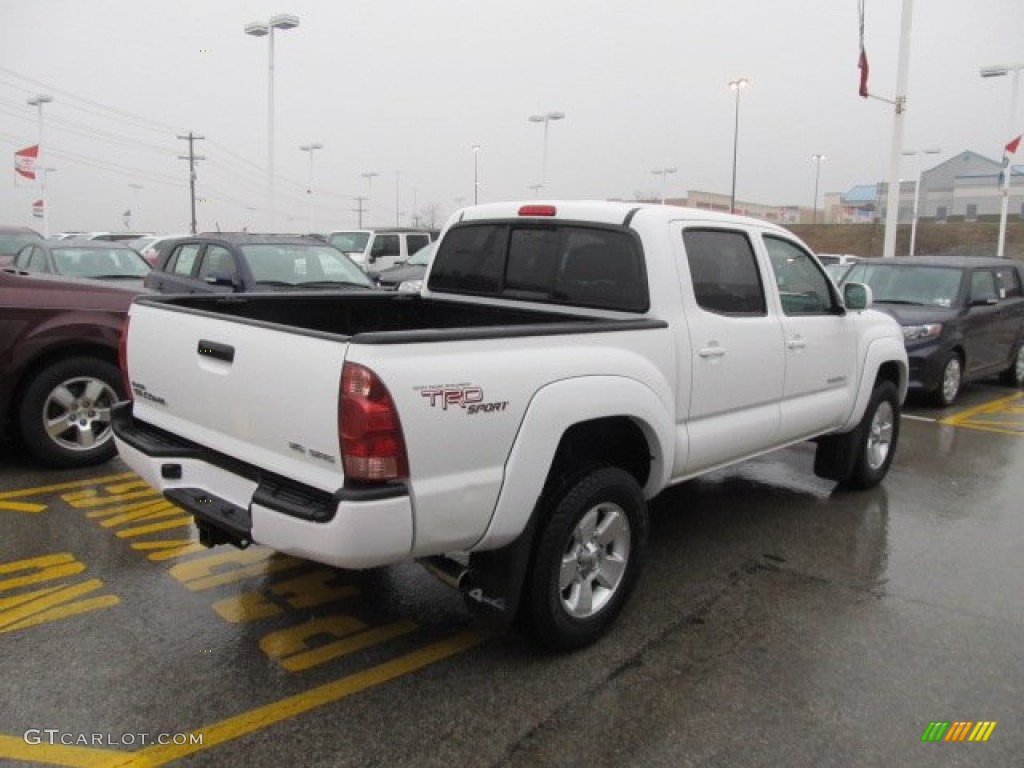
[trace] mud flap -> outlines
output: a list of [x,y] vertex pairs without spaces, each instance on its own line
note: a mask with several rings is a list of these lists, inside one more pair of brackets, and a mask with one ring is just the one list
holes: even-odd
[[820,477],[842,483],[852,477],[857,454],[857,447],[860,443],[860,438],[863,425],[856,428],[846,433],[825,436],[817,439],[814,467],[814,473]]
[[527,526],[517,539],[500,549],[471,553],[469,559],[469,570],[468,577],[462,587],[468,605],[475,613],[504,622],[511,622],[517,614],[527,570],[532,554],[537,516],[533,516]]

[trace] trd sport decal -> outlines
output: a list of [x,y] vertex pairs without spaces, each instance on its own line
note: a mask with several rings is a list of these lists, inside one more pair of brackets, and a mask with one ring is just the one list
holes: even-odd
[[422,397],[426,399],[431,408],[439,408],[443,411],[453,411],[457,408],[461,408],[466,415],[501,412],[507,409],[508,401],[485,402],[483,387],[464,385],[453,386],[433,386],[417,387]]

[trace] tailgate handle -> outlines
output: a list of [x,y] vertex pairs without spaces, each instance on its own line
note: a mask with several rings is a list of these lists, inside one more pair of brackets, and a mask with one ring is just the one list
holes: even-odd
[[229,363],[233,362],[235,351],[233,346],[202,339],[198,341],[197,352],[200,356],[208,357],[225,361]]

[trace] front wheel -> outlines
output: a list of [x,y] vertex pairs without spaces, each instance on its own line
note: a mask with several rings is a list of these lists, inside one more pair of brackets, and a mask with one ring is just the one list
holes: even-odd
[[939,388],[932,393],[932,402],[939,407],[948,407],[954,403],[962,385],[963,367],[959,354],[952,352],[944,363]]
[[892,463],[898,441],[900,422],[900,405],[896,386],[887,380],[876,385],[857,431],[856,455],[853,472],[844,485],[863,490],[876,486],[884,479]]
[[541,525],[526,586],[523,607],[531,629],[543,644],[553,649],[570,650],[590,644],[603,634],[625,604],[638,578],[643,562],[648,530],[647,505],[640,488],[632,476],[619,468],[599,467],[580,475],[543,502]]

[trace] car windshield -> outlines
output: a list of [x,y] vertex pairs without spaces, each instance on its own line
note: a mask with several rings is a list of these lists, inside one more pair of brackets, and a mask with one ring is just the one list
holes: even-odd
[[364,252],[369,238],[369,233],[365,232],[337,232],[331,234],[329,240],[330,245],[344,252]]
[[415,254],[409,258],[405,264],[419,266],[428,266],[436,250],[437,245],[437,241],[434,241],[417,250]]
[[99,247],[93,248],[75,247],[73,248],[56,248],[52,251],[55,268],[58,273],[70,276],[94,278],[135,277],[144,277],[150,270],[149,266],[139,254],[130,248]]
[[872,264],[857,264],[845,275],[844,282],[865,283],[872,288],[874,302],[912,304],[930,306],[953,307],[960,292],[963,270],[956,268],[920,265]]
[[363,271],[350,259],[329,246],[310,244],[244,244],[241,249],[247,260],[254,279],[258,283],[292,286],[331,283],[351,284],[368,287],[374,287]]

